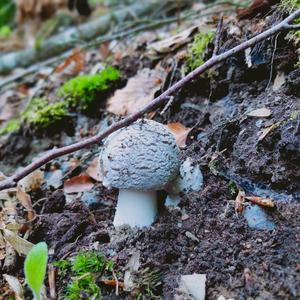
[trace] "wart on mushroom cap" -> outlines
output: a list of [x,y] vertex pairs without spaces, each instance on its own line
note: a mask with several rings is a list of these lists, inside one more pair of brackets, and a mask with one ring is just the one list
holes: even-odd
[[114,187],[119,189],[118,203],[114,220],[114,226],[128,225],[141,227],[150,226],[153,222],[157,214],[156,191],[163,189],[172,180],[178,175],[180,164],[180,151],[176,144],[174,136],[167,130],[163,124],[150,120],[138,120],[133,124],[114,133],[106,140],[103,151],[100,155],[100,171],[104,185],[110,187]]

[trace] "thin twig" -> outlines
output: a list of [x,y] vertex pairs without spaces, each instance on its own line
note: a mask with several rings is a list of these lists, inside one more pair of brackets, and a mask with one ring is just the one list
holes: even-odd
[[219,51],[220,47],[220,43],[222,31],[223,21],[223,14],[221,14],[219,19],[216,33],[214,41],[214,44],[213,57],[217,55]]
[[120,121],[113,124],[106,129],[100,132],[96,135],[79,142],[60,148],[54,149],[14,174],[0,183],[0,190],[15,187],[18,181],[55,158],[68,154],[101,142],[101,141],[112,133],[120,129],[129,125],[149,112],[168,101],[170,96],[179,90],[189,82],[212,67],[216,65],[239,52],[244,50],[284,30],[297,29],[299,28],[288,24],[296,18],[300,16],[300,9],[299,9],[276,25],[227,51],[211,58],[203,64],[188,74],[143,108]]

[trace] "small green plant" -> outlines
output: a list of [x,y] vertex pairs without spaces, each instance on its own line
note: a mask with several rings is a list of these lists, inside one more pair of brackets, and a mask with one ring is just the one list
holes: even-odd
[[211,32],[200,32],[200,33],[196,35],[193,42],[189,48],[188,49],[187,59],[186,62],[185,66],[187,70],[187,71],[191,71],[195,69],[204,63],[204,55],[208,45],[213,40],[214,36],[215,35]]
[[6,25],[2,26],[0,28],[0,38],[5,38],[10,36],[12,32],[12,31],[10,27]]
[[112,273],[113,269],[113,261],[107,259],[100,253],[93,251],[87,251],[89,252],[80,253],[72,259],[68,260],[61,260],[54,263],[54,264],[59,270],[59,274],[64,277],[70,274],[71,278],[71,282],[67,285],[65,292],[64,299],[68,300],[87,299],[102,299],[101,290],[97,283],[97,282],[102,276],[105,272]]
[[157,291],[162,284],[161,280],[162,276],[161,272],[158,270],[150,270],[150,268],[145,268],[135,274],[134,281],[134,285],[135,287],[133,292],[136,296],[136,300],[157,299],[161,299],[159,298],[161,297],[157,296]]
[[35,300],[42,300],[41,295],[41,291],[42,285],[44,281],[46,272],[48,257],[48,248],[46,242],[40,242],[32,247],[25,259],[24,269],[26,281],[28,285],[31,289]]
[[0,27],[4,26],[12,22],[16,9],[15,1],[9,0],[1,0],[0,3]]
[[16,118],[17,119],[13,119],[7,122],[6,123],[3,127],[0,128],[0,136],[16,131],[20,128],[21,124],[20,125],[20,120]]
[[84,75],[78,76],[68,81],[59,89],[58,94],[60,96],[66,98],[70,106],[77,108],[78,107],[82,110],[86,110],[89,106],[95,99],[98,92],[102,91],[106,91],[110,87],[110,83],[119,79],[120,78],[120,74],[118,70],[110,66],[103,70],[99,73],[94,75]]
[[238,190],[238,189],[234,181],[230,181],[228,185],[229,190],[231,195],[233,195],[237,194]]

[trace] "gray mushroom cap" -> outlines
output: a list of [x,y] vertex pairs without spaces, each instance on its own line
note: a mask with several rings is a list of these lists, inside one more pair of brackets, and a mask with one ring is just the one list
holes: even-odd
[[100,172],[104,185],[121,189],[152,190],[158,190],[162,189],[172,180],[178,175],[180,164],[180,151],[176,144],[174,136],[166,128],[163,124],[150,120],[144,120],[140,119],[128,127],[120,129],[111,135],[106,141],[103,149],[100,155]]

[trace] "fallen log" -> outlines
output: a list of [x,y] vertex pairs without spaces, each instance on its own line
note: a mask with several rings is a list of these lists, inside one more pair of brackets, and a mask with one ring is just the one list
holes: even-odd
[[[155,11],[159,5],[160,1],[154,0],[156,1],[139,1],[131,6],[116,10],[87,23],[85,23],[75,28],[71,28],[50,38],[43,43],[39,49],[33,47],[1,55],[0,58],[0,74],[6,74],[16,68],[25,68],[37,62],[45,60],[58,55],[73,47],[78,41],[85,42],[91,41],[97,37],[107,33],[114,24],[136,19],[151,14],[151,12]],[[186,3],[188,1],[182,1]]]

